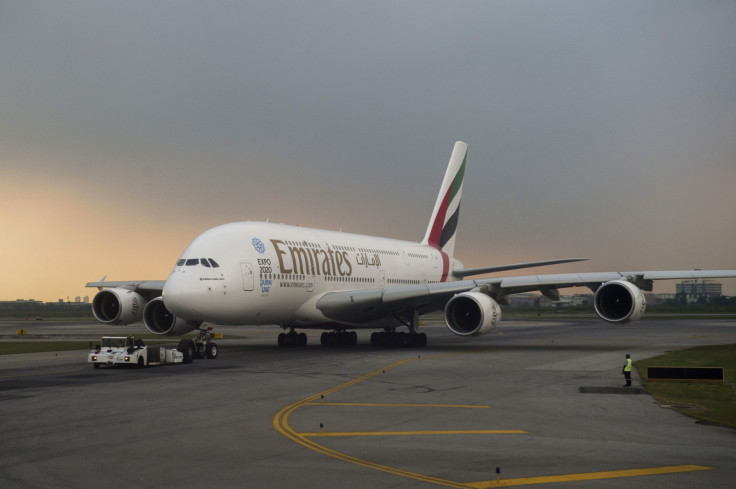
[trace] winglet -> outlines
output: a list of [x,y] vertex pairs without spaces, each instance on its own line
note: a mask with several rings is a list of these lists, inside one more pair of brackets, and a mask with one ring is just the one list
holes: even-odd
[[453,256],[454,250],[465,167],[467,152],[467,144],[459,140],[455,145],[443,180],[425,236],[422,243],[436,248],[443,251],[449,256]]

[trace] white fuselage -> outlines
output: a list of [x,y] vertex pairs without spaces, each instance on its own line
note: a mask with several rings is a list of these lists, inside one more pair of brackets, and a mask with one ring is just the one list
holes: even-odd
[[[330,322],[314,305],[326,292],[425,284],[453,280],[450,270],[461,265],[436,248],[412,242],[270,223],[238,222],[215,227],[198,236],[188,247],[172,271],[163,290],[163,298],[166,308],[175,316],[188,320],[232,325],[251,324],[281,324],[286,326],[317,327]],[[352,327],[377,327],[373,324],[359,323]]]

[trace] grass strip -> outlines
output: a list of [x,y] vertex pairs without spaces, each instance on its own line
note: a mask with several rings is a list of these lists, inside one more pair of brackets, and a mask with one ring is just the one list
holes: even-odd
[[[732,381],[736,376],[736,345],[716,345],[714,346],[701,346],[679,351],[669,352],[663,355],[633,362],[641,377],[644,388],[661,404],[668,405],[678,412],[703,422],[736,428],[736,384]],[[669,381],[649,380],[646,375],[648,366],[724,367],[725,382],[684,381]]]

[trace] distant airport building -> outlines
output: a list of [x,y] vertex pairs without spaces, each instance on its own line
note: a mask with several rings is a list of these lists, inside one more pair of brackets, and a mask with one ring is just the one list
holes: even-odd
[[722,296],[722,285],[721,283],[706,279],[697,279],[693,280],[684,280],[680,283],[676,285],[676,295],[685,294],[688,300],[696,300],[700,297],[715,298]]

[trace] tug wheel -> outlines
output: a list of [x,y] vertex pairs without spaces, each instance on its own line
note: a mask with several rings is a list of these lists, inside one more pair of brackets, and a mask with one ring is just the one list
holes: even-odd
[[210,359],[216,359],[218,355],[218,348],[216,344],[214,343],[208,343],[206,347],[206,351],[205,353],[207,358]]
[[192,340],[181,339],[176,349],[183,354],[183,363],[192,363],[194,358],[195,352],[195,347]]

